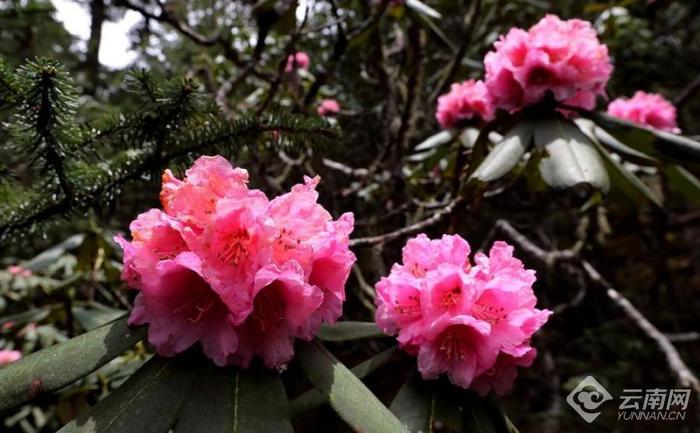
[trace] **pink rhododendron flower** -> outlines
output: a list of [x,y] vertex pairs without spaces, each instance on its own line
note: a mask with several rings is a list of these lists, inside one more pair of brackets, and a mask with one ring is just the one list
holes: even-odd
[[0,350],[0,366],[2,366],[19,360],[22,356],[21,352],[14,350]]
[[322,324],[335,322],[341,314],[345,294],[344,287],[355,259],[348,246],[354,223],[352,214],[346,213],[336,220],[317,202],[318,194],[315,189],[321,178],[305,178],[304,184],[294,186],[291,191],[270,201],[262,191],[247,188],[248,172],[232,167],[223,157],[199,157],[181,181],[168,170],[164,172],[161,199],[164,210],[152,209],[138,216],[130,225],[132,241],[128,241],[119,235],[115,239],[124,251],[123,281],[138,291],[129,324],[148,324],[150,342],[162,356],[172,356],[199,342],[207,356],[217,364],[247,367],[253,357],[258,356],[271,368],[281,367],[292,359],[294,339],[311,340]]
[[522,262],[512,256],[513,248],[503,242],[496,242],[488,255],[477,253],[473,265],[469,259],[470,249],[468,243],[458,235],[446,235],[438,240],[431,240],[422,234],[406,242],[402,263],[393,266],[390,274],[377,282],[377,310],[375,319],[382,331],[396,336],[403,349],[418,356],[418,368],[424,378],[434,378],[445,372],[453,383],[464,388],[472,388],[483,395],[492,390],[499,394],[507,393],[515,379],[517,366],[529,366],[536,355],[535,349],[530,346],[530,338],[547,320],[551,312],[535,308],[536,300],[532,287],[535,280],[534,271],[525,269]]
[[310,60],[309,56],[306,52],[300,51],[289,55],[285,68],[285,72],[290,73],[297,69],[301,69],[308,70],[310,64]]
[[612,101],[608,106],[607,111],[610,115],[642,125],[658,129],[675,133],[680,133],[677,123],[676,117],[677,115],[675,106],[660,94],[637,91],[632,98],[619,98]]
[[12,265],[7,268],[7,272],[15,276],[29,277],[32,276],[32,272],[29,270],[17,265]]
[[494,44],[495,50],[488,53],[484,60],[486,71],[485,82],[497,106],[513,111],[527,105],[539,102],[549,91],[556,100],[570,105],[588,109],[594,108],[597,95],[605,96],[605,87],[611,75],[613,68],[609,58],[607,47],[599,42],[595,31],[590,23],[578,19],[562,20],[554,15],[547,15],[527,31],[517,28],[512,29]]
[[321,101],[317,111],[320,116],[331,116],[340,113],[340,105],[336,100],[332,99],[325,99]]
[[459,125],[463,121],[471,119],[475,117],[488,121],[493,119],[494,115],[494,108],[491,96],[486,86],[482,81],[469,80],[462,83],[453,83],[450,92],[439,97],[438,101],[436,116],[438,121],[443,128],[452,128]]

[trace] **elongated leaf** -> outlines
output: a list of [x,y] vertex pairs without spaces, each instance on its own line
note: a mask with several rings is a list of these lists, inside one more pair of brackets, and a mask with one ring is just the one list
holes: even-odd
[[0,412],[31,400],[43,392],[54,391],[87,375],[121,354],[146,336],[146,327],[130,328],[126,322],[127,318],[123,318],[65,342],[39,351],[0,369]]
[[[318,390],[314,388],[298,396],[290,402],[291,412],[293,418],[303,413],[313,409],[326,402],[325,398]],[[381,352],[353,367],[350,371],[360,379],[363,379],[387,362],[395,352],[397,348],[393,347]]]
[[467,392],[464,399],[464,431],[478,433],[509,433],[512,431],[510,427],[507,418],[498,405],[492,399],[480,397],[472,392]]
[[364,433],[408,433],[407,429],[402,424],[352,372],[336,359],[324,348],[317,343],[304,343],[299,346],[298,357],[303,370],[312,383],[329,402],[338,414],[353,428]]
[[371,338],[382,337],[386,336],[377,326],[374,322],[373,322],[342,321],[332,325],[326,325],[321,328],[316,337],[325,341],[344,341]]
[[435,148],[450,142],[456,137],[458,130],[447,129],[440,132],[429,137],[422,142],[417,145],[414,149],[416,151],[423,151]]
[[433,429],[435,404],[435,392],[432,386],[419,378],[418,376],[414,376],[405,383],[401,388],[390,405],[390,409],[408,429],[411,433],[432,433]]
[[235,415],[236,381],[235,371],[217,367],[205,360],[201,365],[175,427],[175,433],[199,433],[222,432],[233,432]]
[[532,121],[523,121],[510,130],[499,143],[495,146],[484,160],[473,173],[471,177],[485,182],[489,182],[498,179],[512,170],[520,160],[530,145],[533,137],[534,130]]
[[196,372],[185,359],[166,359],[155,356],[115,391],[88,411],[80,415],[61,429],[58,433],[166,433],[172,426],[186,396]]
[[267,369],[256,368],[237,372],[235,377],[234,424],[233,433],[293,433],[290,417],[289,403],[285,391],[284,386],[278,373]]
[[535,144],[546,152],[539,165],[540,172],[544,181],[549,185],[555,188],[566,188],[585,183],[604,191],[609,190],[609,179],[600,155],[590,140],[579,128],[569,121],[559,117],[551,117],[538,122],[535,132]]
[[691,173],[682,167],[675,165],[667,165],[663,167],[663,172],[666,177],[670,190],[679,194],[687,200],[697,205],[700,205],[700,180]]
[[89,331],[111,322],[124,315],[126,311],[109,307],[95,302],[91,302],[84,306],[77,306],[73,307],[73,313],[76,320],[84,330]]
[[606,167],[611,178],[613,187],[618,189],[635,204],[640,204],[642,200],[647,200],[659,207],[663,208],[662,201],[644,182],[618,162],[610,155],[608,151],[598,144],[596,144],[605,162]]
[[68,251],[76,248],[80,246],[85,238],[85,234],[76,234],[66,239],[60,243],[44,251],[32,259],[27,261],[22,264],[23,267],[35,272],[43,269],[54,263],[57,259]]
[[684,164],[700,164],[700,142],[691,139],[683,136],[651,128],[647,128],[606,114],[606,113],[587,113],[590,118],[617,138],[624,144],[646,154],[673,162]]
[[410,9],[420,14],[431,18],[438,19],[442,18],[441,14],[434,9],[430,7],[424,3],[418,0],[405,0],[405,6]]
[[626,145],[621,142],[616,138],[601,128],[594,126],[592,130],[594,137],[600,141],[604,145],[610,149],[618,153],[626,160],[643,165],[658,165],[658,161],[653,158]]

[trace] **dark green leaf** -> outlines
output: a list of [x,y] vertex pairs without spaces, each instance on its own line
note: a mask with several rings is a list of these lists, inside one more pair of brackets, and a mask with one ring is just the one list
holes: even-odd
[[471,176],[473,178],[485,182],[496,180],[509,172],[515,167],[531,144],[533,136],[533,123],[528,120],[521,122],[509,131],[504,137],[492,150]]
[[538,122],[534,136],[535,144],[546,153],[540,162],[539,167],[543,180],[553,188],[566,188],[585,183],[604,191],[609,190],[609,179],[600,155],[588,137],[573,123],[560,117],[551,117]]
[[624,144],[648,155],[683,164],[700,164],[700,142],[691,139],[683,136],[651,128],[647,128],[606,114],[607,113],[587,113],[590,118],[617,138]]
[[234,424],[236,389],[236,373],[232,370],[217,367],[207,360],[201,363],[188,397],[184,405],[175,427],[175,433],[199,433],[222,432],[232,432]]
[[377,326],[377,325],[373,322],[342,321],[332,325],[323,325],[316,337],[325,341],[344,341],[371,338],[382,337],[386,336]]
[[635,204],[640,204],[643,200],[648,200],[660,208],[664,208],[661,200],[647,185],[634,174],[627,169],[621,164],[612,158],[608,151],[601,146],[597,145],[602,156],[605,162],[606,167],[611,178],[613,188],[617,188],[621,192]]
[[31,400],[43,392],[54,391],[89,374],[132,347],[146,335],[146,327],[129,328],[124,318],[72,339],[64,343],[44,349],[0,369],[0,412]]
[[432,433],[433,429],[435,402],[435,392],[432,386],[415,375],[402,386],[390,405],[390,409],[397,417],[408,429],[411,433]]
[[166,359],[155,356],[115,391],[88,411],[80,415],[61,429],[58,433],[166,433],[173,424],[191,386],[196,370],[192,368],[188,359]]
[[697,205],[700,205],[700,180],[691,173],[682,167],[675,165],[667,165],[663,167],[663,172],[668,182],[669,188],[673,191],[679,194],[687,200]]
[[624,144],[606,131],[594,125],[591,130],[595,138],[599,140],[601,144],[618,153],[625,159],[638,164],[647,165],[657,165],[658,161],[641,152],[638,151]]
[[[293,418],[303,413],[313,409],[326,402],[325,398],[319,391],[314,388],[298,396],[290,402],[292,416]],[[387,362],[395,352],[397,348],[393,347],[381,352],[353,367],[350,371],[360,379],[363,379]]]
[[498,405],[491,399],[481,397],[470,391],[465,394],[463,410],[464,410],[464,431],[472,433],[509,433],[512,431],[509,425],[507,418]]
[[84,331],[88,331],[111,322],[124,315],[126,311],[109,307],[95,302],[91,302],[83,306],[73,306],[73,313],[74,317]]
[[246,371],[240,371],[235,374],[234,423],[233,433],[293,433],[290,417],[289,404],[282,381],[278,373],[267,369],[259,368],[253,368]]
[[364,433],[409,433],[403,425],[377,398],[357,377],[317,342],[299,344],[298,356],[302,369],[313,384],[328,401],[338,414],[353,428]]

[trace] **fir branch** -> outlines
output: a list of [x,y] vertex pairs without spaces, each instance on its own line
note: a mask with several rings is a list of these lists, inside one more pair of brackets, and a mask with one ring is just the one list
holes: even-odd
[[[72,201],[66,196],[48,198],[37,193],[32,200],[24,200],[2,208],[0,215],[0,242],[14,233],[29,229],[46,220],[103,204],[105,197],[112,197],[127,183],[141,179],[144,174],[158,170],[193,154],[200,154],[212,151],[227,154],[248,147],[266,134],[276,131],[286,136],[290,145],[318,144],[339,138],[339,131],[323,120],[316,117],[305,118],[288,114],[275,113],[259,117],[244,117],[234,121],[227,121],[220,118],[211,118],[194,127],[190,125],[173,131],[166,137],[160,152],[154,142],[137,149],[125,150],[100,163],[83,162],[75,165],[68,174],[81,198],[80,202]],[[135,124],[139,124],[138,119],[128,119]]]
[[54,171],[62,192],[71,200],[75,197],[74,188],[66,173],[66,158],[77,155],[70,145],[76,130],[73,124],[77,98],[69,76],[61,65],[54,61],[46,59],[38,59],[21,67],[17,77],[22,101],[17,115],[20,128],[17,141],[23,146],[20,150],[35,156],[32,161],[43,160],[43,169]]

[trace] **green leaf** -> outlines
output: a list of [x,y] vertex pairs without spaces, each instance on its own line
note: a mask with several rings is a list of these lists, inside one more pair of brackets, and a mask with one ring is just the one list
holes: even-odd
[[665,165],[662,169],[665,176],[668,182],[668,185],[671,190],[679,194],[687,200],[697,205],[700,205],[700,180],[691,173],[682,167],[675,165]]
[[196,370],[192,368],[188,357],[166,359],[155,356],[145,366],[140,369],[120,387],[85,413],[80,415],[61,429],[58,433],[166,433],[173,424],[191,386]]
[[509,172],[515,167],[531,144],[534,132],[534,126],[532,122],[528,121],[523,121],[510,130],[504,137],[492,150],[470,177],[485,182],[489,182],[497,179],[503,176]]
[[625,159],[638,164],[645,165],[658,165],[658,161],[641,152],[638,151],[624,144],[606,131],[599,127],[593,125],[591,132],[597,140],[608,148],[620,154]]
[[293,433],[289,412],[289,405],[282,382],[277,372],[257,367],[241,371],[230,368],[222,368],[214,366],[209,359],[202,359],[199,366],[195,366],[198,372],[175,427],[175,433],[205,433],[220,432],[243,433]]
[[356,430],[365,433],[408,433],[407,429],[402,424],[357,377],[317,342],[299,344],[298,356],[302,369],[311,382],[329,402],[342,419]]
[[235,419],[236,381],[237,375],[233,370],[217,367],[207,360],[201,362],[193,384],[175,427],[175,433],[193,433],[232,432]]
[[233,433],[293,433],[290,417],[289,403],[285,391],[284,386],[278,373],[269,369],[257,368],[252,368],[248,370],[237,372],[235,378],[235,391],[234,407],[235,419]]
[[113,321],[125,315],[126,311],[109,307],[96,302],[90,302],[83,306],[73,306],[73,314],[76,320],[85,331],[89,331]]
[[344,341],[371,338],[387,337],[377,326],[374,322],[342,321],[332,325],[323,325],[317,335],[317,338],[326,341]]
[[435,148],[450,142],[454,139],[458,132],[457,130],[451,129],[446,129],[429,137],[417,145],[414,149],[416,151],[423,151]]
[[[318,390],[314,388],[298,396],[290,402],[291,413],[293,418],[303,413],[313,409],[326,402],[325,398]],[[353,367],[350,371],[360,379],[363,379],[380,367],[387,363],[396,351],[396,347],[392,347],[381,352]]]
[[543,179],[550,186],[556,188],[566,188],[585,183],[604,191],[609,190],[609,179],[600,155],[588,137],[576,126],[571,122],[560,117],[550,117],[537,122],[534,138],[535,144],[546,153],[540,162],[539,169]]
[[410,9],[422,15],[432,18],[437,19],[441,19],[442,15],[438,12],[424,3],[418,0],[405,0],[405,6]]
[[473,392],[469,391],[465,393],[463,409],[464,411],[464,431],[472,433],[512,433],[509,421],[498,405],[492,399],[480,397]]
[[126,317],[65,342],[39,351],[6,366],[0,369],[0,412],[20,405],[35,398],[41,393],[54,391],[91,373],[132,347],[146,335],[146,327],[134,328],[128,327]]
[[433,429],[435,402],[435,393],[433,387],[415,375],[400,388],[389,408],[408,429],[411,433],[432,433]]
[[612,158],[609,152],[599,144],[596,143],[600,152],[603,157],[606,167],[611,178],[613,188],[619,189],[627,198],[631,199],[634,204],[639,204],[646,200],[650,201],[658,207],[663,208],[662,201],[646,184],[633,173],[627,169],[621,164]]
[[700,164],[700,142],[691,139],[683,136],[651,128],[647,128],[603,113],[596,112],[587,114],[590,118],[617,138],[626,145],[646,154],[672,162],[684,164]]

